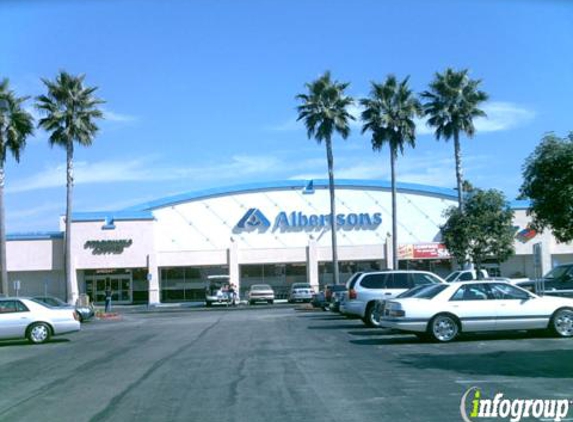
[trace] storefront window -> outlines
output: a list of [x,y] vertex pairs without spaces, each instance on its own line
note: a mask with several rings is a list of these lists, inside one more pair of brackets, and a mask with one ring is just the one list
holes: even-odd
[[141,268],[132,270],[133,294],[133,303],[147,303],[149,299],[149,294],[147,277],[148,271],[146,268]]
[[209,275],[219,275],[228,274],[228,266],[204,266],[202,267],[168,267],[160,269],[160,278],[161,302],[172,302],[203,301],[205,298],[205,283]]
[[240,291],[241,297],[244,297],[253,284],[268,284],[274,289],[276,299],[287,299],[291,284],[298,282],[308,282],[307,277],[307,268],[306,263],[294,263],[290,264],[267,264],[245,265],[240,265]]
[[[384,261],[377,261],[339,261],[339,273],[340,283],[344,283],[355,273],[361,271],[376,271],[385,268]],[[321,262],[319,265],[319,283],[321,290],[326,285],[334,283],[332,262]]]

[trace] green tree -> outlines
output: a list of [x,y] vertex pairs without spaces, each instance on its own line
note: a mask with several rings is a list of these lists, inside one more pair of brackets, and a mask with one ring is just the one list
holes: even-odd
[[26,138],[32,134],[34,128],[33,117],[22,108],[23,104],[29,97],[17,97],[14,91],[10,90],[8,79],[3,79],[0,83],[0,289],[0,293],[8,294],[8,279],[6,249],[5,208],[4,203],[5,169],[5,164],[8,152],[10,152],[16,161],[19,162],[21,153],[25,146]]
[[443,213],[447,220],[441,228],[442,237],[446,247],[459,263],[465,262],[469,259],[474,265],[479,275],[485,259],[492,258],[501,262],[506,260],[514,254],[514,241],[513,212],[502,192],[493,189],[485,191],[479,189],[475,189],[468,194],[464,209],[460,211],[459,207],[450,207]]
[[339,285],[339,273],[337,247],[337,230],[335,206],[334,171],[334,164],[332,146],[332,136],[336,132],[345,140],[350,134],[349,120],[355,119],[348,111],[348,107],[353,104],[353,99],[344,93],[350,83],[342,83],[332,80],[328,71],[314,81],[305,85],[309,93],[296,95],[296,99],[303,103],[297,107],[298,115],[297,121],[303,120],[307,131],[308,139],[313,138],[320,144],[323,140],[326,145],[327,160],[329,181],[330,205],[330,221],[332,241],[332,254],[334,283]]
[[547,227],[551,229],[556,239],[561,242],[569,242],[573,240],[573,132],[570,132],[566,138],[560,138],[553,133],[546,134],[533,153],[527,158],[523,168],[523,181],[520,191],[520,198],[529,198],[531,202],[529,213],[532,217],[532,227],[540,231]]
[[65,245],[65,272],[67,287],[68,302],[72,303],[77,299],[78,290],[76,278],[72,276],[71,247],[72,198],[74,177],[73,168],[74,142],[84,146],[91,146],[98,129],[95,120],[103,117],[103,112],[97,107],[104,102],[93,95],[97,88],[84,86],[85,75],[75,76],[61,70],[54,80],[42,79],[47,89],[47,93],[37,97],[37,108],[46,116],[39,120],[38,126],[50,133],[49,142],[51,146],[57,145],[65,148],[67,164],[67,181]]
[[374,151],[380,151],[385,144],[389,144],[390,155],[392,203],[393,268],[398,268],[397,212],[396,195],[396,168],[395,164],[399,152],[403,155],[405,144],[415,148],[415,126],[414,118],[421,115],[422,111],[421,105],[408,86],[408,77],[399,83],[394,75],[389,75],[383,83],[372,82],[371,92],[369,98],[361,99],[360,104],[365,108],[360,117],[363,122],[362,133],[369,131],[372,135],[371,140]]
[[463,209],[462,164],[460,140],[460,134],[464,133],[471,138],[475,133],[474,118],[487,116],[484,111],[478,108],[480,104],[488,99],[488,94],[478,89],[482,80],[473,80],[468,77],[468,70],[455,71],[449,67],[444,73],[436,73],[435,78],[429,85],[429,89],[421,94],[422,98],[426,99],[424,106],[424,112],[428,119],[428,124],[435,129],[435,135],[438,140],[443,138],[447,141],[453,137],[454,141],[457,185],[459,209]]

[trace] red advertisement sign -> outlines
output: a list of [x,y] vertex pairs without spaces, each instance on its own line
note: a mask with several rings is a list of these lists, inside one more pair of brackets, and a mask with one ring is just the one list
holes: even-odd
[[450,257],[449,253],[443,244],[439,243],[421,243],[417,244],[400,245],[398,254],[400,259],[449,259]]

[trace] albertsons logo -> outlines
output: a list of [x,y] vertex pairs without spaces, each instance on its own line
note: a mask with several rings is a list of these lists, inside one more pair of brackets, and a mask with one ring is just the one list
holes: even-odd
[[464,422],[476,422],[483,418],[490,420],[494,418],[516,422],[533,419],[538,420],[561,422],[567,415],[571,404],[571,400],[565,399],[512,399],[504,398],[504,394],[500,392],[496,393],[493,399],[489,399],[483,398],[481,390],[477,387],[472,387],[464,393],[461,400],[460,409],[461,416]]
[[[272,226],[272,231],[290,232],[303,231],[317,231],[331,228],[331,218],[330,214],[309,214],[299,211],[293,211],[288,213],[284,211],[280,211],[274,219],[274,223]],[[345,213],[336,214],[335,221],[338,229],[349,230],[369,230],[376,229],[382,222],[382,217],[380,212],[373,213]],[[257,231],[261,233],[267,230],[272,225],[266,217],[258,208],[250,208],[240,220],[235,227],[235,231]]]
[[249,231],[257,230],[262,231],[266,230],[270,226],[270,222],[260,210],[256,208],[250,208],[240,220],[237,224],[237,228],[242,230]]

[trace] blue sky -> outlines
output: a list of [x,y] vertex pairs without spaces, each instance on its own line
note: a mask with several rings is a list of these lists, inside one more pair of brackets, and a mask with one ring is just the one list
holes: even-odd
[[[77,148],[74,211],[94,211],[116,209],[183,192],[242,183],[327,177],[324,147],[307,138],[302,124],[296,122],[295,95],[305,90],[303,85],[330,69],[335,79],[351,82],[348,94],[358,98],[368,95],[370,80],[381,81],[391,72],[401,78],[409,74],[413,90],[423,91],[435,73],[449,67],[470,69],[471,77],[483,79],[482,88],[490,94],[490,100],[484,107],[490,119],[477,122],[478,132],[474,139],[461,139],[465,177],[481,188],[498,188],[514,199],[521,183],[521,166],[547,130],[562,135],[573,129],[571,103],[573,96],[573,3],[566,1],[491,0],[299,1],[208,1],[94,0],[78,1],[24,0],[0,2],[0,77],[8,77],[18,94],[35,96],[45,92],[40,77],[53,79],[59,69],[86,74],[86,84],[99,86],[98,95],[105,100],[106,118],[92,148]],[[8,232],[57,230],[59,216],[65,212],[65,150],[48,146],[46,133],[39,130],[29,141],[18,165],[11,157],[7,160],[6,205]],[[423,122],[418,129],[417,148],[407,150],[398,162],[398,181],[454,188],[453,143],[438,142]],[[360,135],[360,126],[356,123],[348,140],[334,139],[335,177],[389,180],[388,150],[372,153],[369,137]]]

